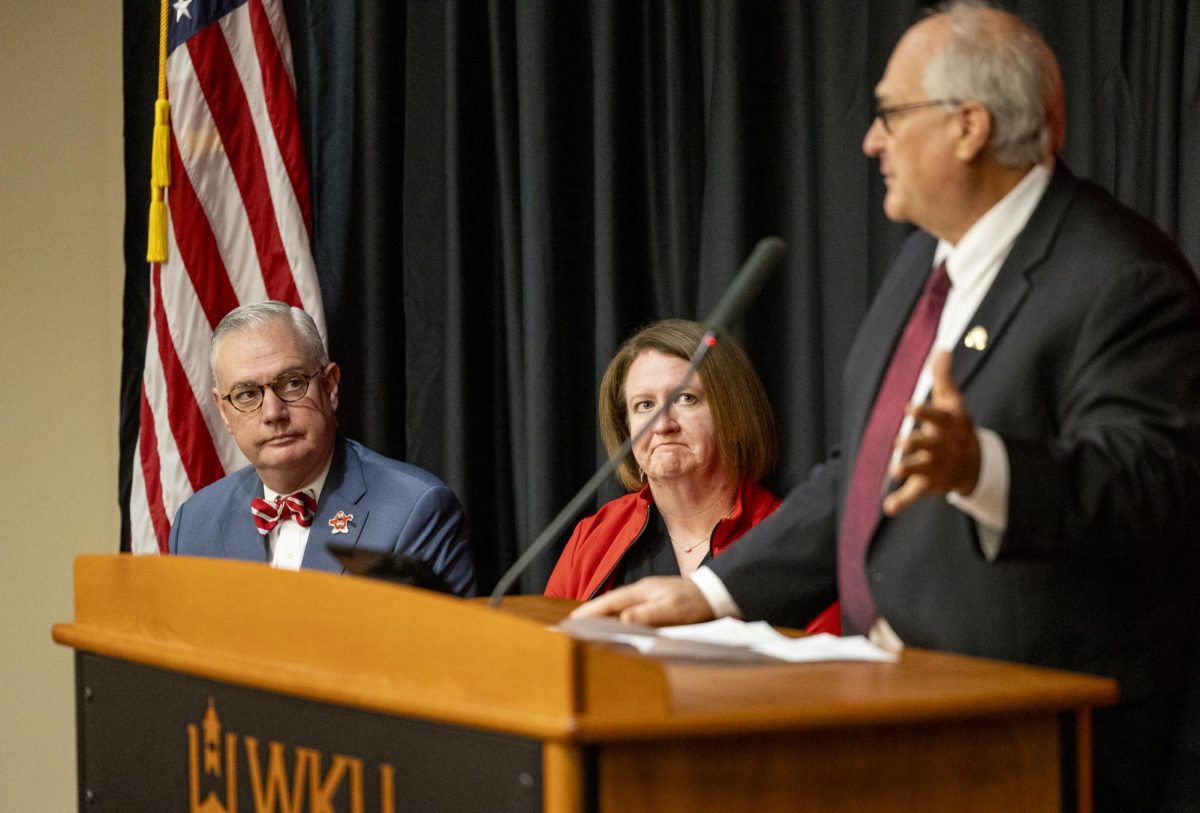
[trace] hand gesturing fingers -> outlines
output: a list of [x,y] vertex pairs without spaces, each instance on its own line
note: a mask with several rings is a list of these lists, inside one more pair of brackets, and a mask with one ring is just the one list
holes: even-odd
[[925,495],[953,492],[968,494],[973,491],[978,480],[980,465],[980,450],[972,419],[966,411],[962,395],[952,375],[950,354],[942,351],[935,357],[933,367],[933,383],[930,401],[919,405],[910,405],[907,412],[915,419],[913,430],[896,444],[901,456],[890,468],[889,475],[903,485],[884,499],[883,510],[886,515],[895,515]]

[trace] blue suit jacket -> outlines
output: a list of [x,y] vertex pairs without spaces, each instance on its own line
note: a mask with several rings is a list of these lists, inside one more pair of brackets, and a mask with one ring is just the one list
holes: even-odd
[[[325,548],[328,541],[383,553],[411,555],[424,561],[456,594],[465,596],[474,594],[474,566],[468,543],[467,526],[462,508],[452,491],[436,477],[420,468],[379,455],[356,442],[339,436],[302,560],[302,568],[342,573],[342,564]],[[178,509],[170,532],[170,551],[176,554],[268,562],[267,539],[258,533],[249,508],[251,499],[263,496],[263,484],[252,466],[247,466],[198,491]],[[346,533],[335,534],[328,521],[340,511],[353,516]]]

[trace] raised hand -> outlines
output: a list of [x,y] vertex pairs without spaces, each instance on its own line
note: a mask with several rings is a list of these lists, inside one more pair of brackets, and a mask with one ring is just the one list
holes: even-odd
[[883,513],[892,517],[925,495],[955,492],[966,495],[974,491],[980,472],[980,449],[973,422],[965,408],[963,398],[951,373],[951,354],[941,350],[934,358],[931,397],[927,403],[908,406],[907,411],[915,420],[913,431],[896,443],[901,455],[891,466],[888,474],[902,485],[886,497],[883,503]]

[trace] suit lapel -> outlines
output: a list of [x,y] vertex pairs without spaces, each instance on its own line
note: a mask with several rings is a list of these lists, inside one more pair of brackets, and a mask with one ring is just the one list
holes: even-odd
[[877,393],[894,351],[912,310],[920,296],[930,272],[936,241],[929,238],[916,242],[898,258],[870,308],[847,370],[846,427],[848,431],[845,448],[849,460],[853,460]]
[[953,374],[960,390],[964,389],[977,372],[991,350],[1002,337],[1006,328],[1028,292],[1030,276],[1042,263],[1050,251],[1053,241],[1072,198],[1077,180],[1059,160],[1047,189],[1026,226],[1018,236],[1012,249],[968,326],[968,332],[977,326],[986,330],[989,339],[984,350],[970,349],[963,342],[956,343],[953,354]]
[[[339,435],[328,475],[320,498],[302,562],[302,567],[344,572],[340,564],[327,550],[327,544],[331,542],[356,547],[369,512],[365,503],[360,504],[367,490],[360,460],[353,446]],[[344,532],[335,532],[335,528],[345,528]],[[347,521],[341,521],[344,517],[353,517]]]
[[259,534],[250,514],[250,503],[252,499],[263,497],[263,485],[252,469],[247,469],[231,496],[232,506],[219,517],[220,531],[219,539],[223,550],[222,557],[237,560],[263,562],[268,562],[267,546],[264,537]]

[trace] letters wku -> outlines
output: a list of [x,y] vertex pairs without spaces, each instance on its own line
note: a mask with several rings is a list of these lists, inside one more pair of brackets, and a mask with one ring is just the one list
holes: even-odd
[[[254,813],[336,813],[334,801],[342,787],[346,787],[347,813],[364,813],[364,759],[335,753],[327,760],[320,750],[299,746],[292,746],[292,760],[287,759],[287,745],[274,741],[266,742],[266,770],[263,769],[263,750],[257,737],[241,735],[244,774],[249,777]],[[214,702],[210,697],[201,725],[187,724],[189,759],[189,810],[193,813],[238,813],[239,736],[232,732],[222,733]],[[395,768],[389,764],[378,764],[379,813],[395,813]]]

